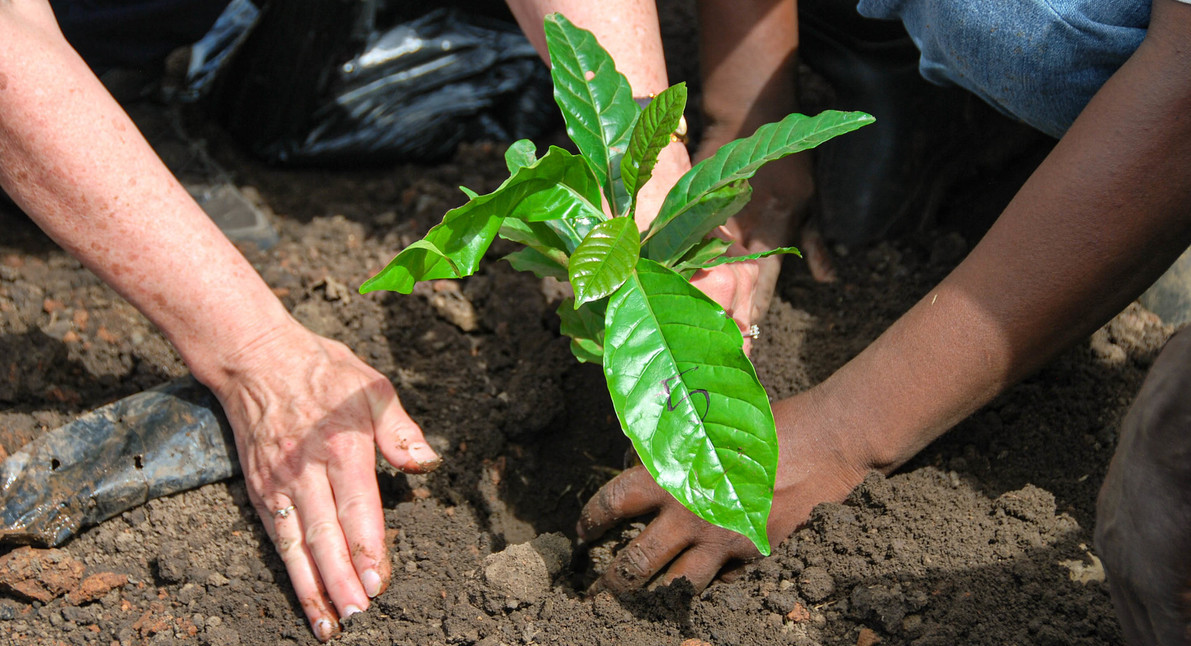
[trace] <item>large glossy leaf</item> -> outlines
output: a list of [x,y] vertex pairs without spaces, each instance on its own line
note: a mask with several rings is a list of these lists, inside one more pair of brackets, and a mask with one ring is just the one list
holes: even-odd
[[588,162],[604,190],[614,216],[624,213],[628,205],[628,196],[620,181],[620,158],[625,153],[632,124],[641,110],[632,97],[632,90],[626,78],[616,70],[612,59],[590,32],[577,27],[559,13],[546,16],[544,27],[551,65],[555,99],[562,111],[568,135]]
[[751,136],[725,144],[712,156],[697,164],[680,179],[670,191],[648,233],[643,255],[661,262],[671,262],[682,255],[689,247],[682,247],[690,238],[688,220],[700,220],[690,214],[706,196],[731,183],[751,177],[764,164],[816,146],[832,138],[873,122],[873,116],[860,112],[826,111],[813,117],[793,113],[779,122],[763,125]]
[[576,306],[608,296],[621,286],[631,273],[636,265],[640,250],[640,235],[633,219],[628,217],[619,217],[600,223],[594,227],[571,256],[568,267],[569,279],[575,293]]
[[571,351],[579,361],[597,364],[602,364],[606,301],[598,301],[575,307],[573,299],[563,299],[557,311],[561,321],[560,332],[571,338]]
[[642,255],[672,267],[689,251],[704,240],[713,231],[742,209],[751,198],[752,190],[747,180],[742,179],[726,184],[704,194],[680,216],[643,244]]
[[642,258],[633,274],[609,300],[606,313],[603,365],[614,406],[623,428],[655,481],[693,512],[712,523],[745,534],[764,555],[769,553],[766,525],[772,499],[778,457],[774,422],[768,399],[742,347],[742,337],[735,323],[719,306],[674,271]]
[[683,115],[687,99],[686,83],[680,83],[659,93],[645,108],[635,123],[630,137],[628,149],[621,161],[621,177],[624,187],[630,198],[630,212],[635,211],[637,194],[641,187],[649,181],[661,150],[671,142],[671,138]]
[[424,245],[413,245],[403,250],[380,272],[360,285],[360,293],[381,289],[410,294],[416,281],[447,278],[460,278],[474,273],[480,260],[500,229],[505,217],[534,222],[567,216],[600,219],[599,187],[587,166],[577,157],[560,148],[551,147],[547,154],[532,164],[520,168],[493,193],[474,197],[462,206],[448,212],[441,223],[426,233]]
[[[526,197],[522,207],[529,211],[553,208],[569,204],[571,208],[558,214],[558,218],[539,223],[516,220],[506,220],[499,233],[502,238],[530,246],[548,255],[548,249],[559,249],[568,255],[572,253],[592,226],[605,218],[603,212],[591,213],[576,202],[572,202],[557,193],[568,191],[564,186],[545,189],[538,193]],[[536,146],[532,141],[523,139],[513,143],[506,151],[505,160],[511,174],[523,167],[531,165],[536,161]]]

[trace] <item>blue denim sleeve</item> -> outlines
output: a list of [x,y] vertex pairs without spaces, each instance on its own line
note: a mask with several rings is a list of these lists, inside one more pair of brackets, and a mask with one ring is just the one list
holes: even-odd
[[1060,138],[1098,89],[1138,47],[1149,24],[1150,0],[1025,0],[1009,3],[999,0],[860,0],[858,10],[870,18],[901,20],[921,53],[919,69],[926,80],[943,85],[956,85],[970,90],[999,110],[1053,136]]

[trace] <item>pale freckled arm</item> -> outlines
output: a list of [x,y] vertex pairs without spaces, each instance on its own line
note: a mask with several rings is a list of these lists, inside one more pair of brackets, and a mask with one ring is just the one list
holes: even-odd
[[253,340],[271,327],[291,323],[287,313],[245,259],[218,230],[166,168],[121,109],[60,34],[47,3],[9,0],[0,5],[0,158],[0,185],[47,233],[150,318],[176,346],[197,376],[207,382],[218,380],[224,355]]
[[396,467],[421,473],[435,467],[439,458],[401,406],[389,380],[362,362],[343,344],[317,336],[297,323],[250,265],[176,181],[119,106],[60,33],[48,4],[42,0],[0,1],[0,185],[51,237],[146,315],[176,347],[196,377],[215,392],[233,428],[249,497],[286,565],[290,583],[316,636],[326,641],[338,631],[338,619],[366,609],[390,578],[379,491],[373,474],[377,449]]

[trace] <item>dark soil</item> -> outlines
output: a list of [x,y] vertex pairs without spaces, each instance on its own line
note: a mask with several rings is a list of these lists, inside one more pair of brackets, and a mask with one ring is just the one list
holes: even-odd
[[[641,527],[629,526],[584,553],[570,554],[580,505],[621,467],[628,443],[617,429],[599,369],[575,363],[559,330],[548,288],[494,260],[509,249],[497,248],[476,276],[454,284],[427,285],[412,296],[356,294],[355,287],[464,198],[457,185],[486,193],[505,176],[501,145],[465,145],[449,163],[347,171],[281,170],[258,165],[200,123],[197,127],[238,183],[275,215],[283,241],[269,252],[244,251],[297,318],[319,333],[341,340],[393,380],[406,407],[447,461],[431,476],[380,475],[392,546],[393,584],[367,612],[346,622],[341,644],[509,645],[888,644],[1119,644],[1120,635],[1090,536],[1096,494],[1114,448],[1117,425],[1169,330],[1136,304],[1072,350],[971,417],[888,479],[874,475],[843,504],[821,504],[805,527],[766,558],[697,594],[683,584],[619,599],[582,594],[612,550]],[[107,572],[96,598],[63,595],[42,603],[17,592],[0,592],[0,644],[314,644],[283,570],[237,479],[151,502],[85,532],[52,556],[82,563],[81,577]],[[0,217],[0,433],[5,452],[89,409],[186,373],[177,355],[145,319],[15,212]],[[753,357],[763,380],[775,398],[806,390],[859,351],[960,261],[971,241],[936,228],[839,257],[840,280],[832,285],[812,282],[798,259],[789,259]]]

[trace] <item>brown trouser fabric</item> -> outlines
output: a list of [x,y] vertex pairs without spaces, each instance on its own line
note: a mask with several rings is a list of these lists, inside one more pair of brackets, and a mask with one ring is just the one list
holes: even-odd
[[1191,451],[1191,327],[1184,327],[1170,339],[1151,369],[1123,423],[1118,445],[1098,499],[1095,542],[1106,571],[1111,594],[1128,645],[1191,645]]

